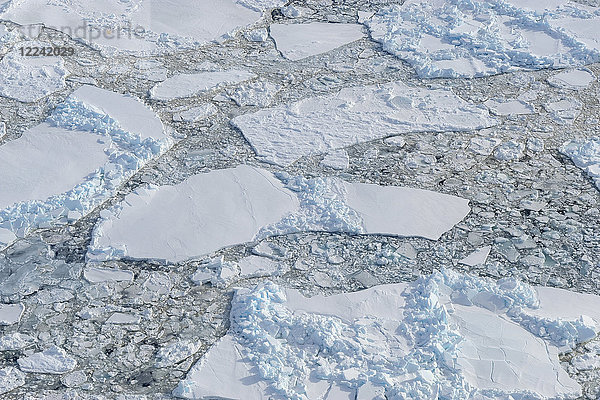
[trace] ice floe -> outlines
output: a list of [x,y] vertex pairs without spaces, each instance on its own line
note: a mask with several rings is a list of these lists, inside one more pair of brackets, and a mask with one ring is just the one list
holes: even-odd
[[533,114],[535,111],[533,107],[525,102],[521,100],[489,100],[484,103],[494,114],[499,115],[516,115]]
[[550,102],[544,105],[544,107],[552,116],[557,122],[565,124],[573,124],[576,118],[581,114],[582,103],[575,99],[562,99],[562,100]]
[[467,102],[446,89],[427,89],[411,87],[399,82],[395,82],[382,85],[341,89],[339,93],[325,97],[308,98],[289,105],[283,105],[236,117],[232,120],[232,124],[241,130],[258,155],[267,162],[283,165],[288,165],[303,156],[327,152],[358,143],[389,136],[411,132],[432,131],[436,132],[473,130],[492,126],[497,123],[495,118],[490,117],[487,109]]
[[181,340],[161,348],[156,355],[157,359],[156,364],[157,367],[162,368],[174,365],[186,359],[196,353],[200,348],[200,344],[187,340]]
[[114,49],[141,54],[148,54],[206,43],[227,38],[234,34],[239,30],[260,20],[265,9],[282,5],[284,1],[259,0],[251,1],[223,0],[216,2],[209,0],[182,0],[175,2],[167,2],[159,0],[143,0],[135,2],[112,0],[96,3],[80,0],[71,1],[65,4],[48,2],[44,0],[26,0],[11,3],[10,7],[0,11],[0,18],[15,22],[21,25],[42,24],[48,27],[59,30],[85,42],[106,50]]
[[559,350],[568,349],[596,334],[600,328],[600,297],[550,288],[535,288],[512,278],[496,280],[463,275],[446,269],[410,283],[377,286],[358,292],[307,298],[295,289],[285,289],[269,282],[262,283],[252,289],[237,289],[232,303],[229,332],[209,349],[173,392],[175,396],[191,399],[213,398],[292,399],[352,399],[373,394],[393,398],[499,399],[529,397],[539,399],[574,398],[581,395],[581,386],[566,374],[558,359]]
[[191,122],[195,122],[200,120],[211,116],[217,113],[218,111],[217,107],[211,103],[206,103],[199,106],[191,108],[173,115],[173,121]]
[[207,254],[227,246],[249,242],[271,236],[306,231],[322,231],[423,237],[434,241],[469,214],[468,200],[457,197],[420,189],[347,182],[337,178],[323,178],[309,179],[278,174],[277,178],[270,172],[245,165],[232,169],[219,170],[193,176],[178,185],[142,188],[131,194],[104,216],[95,229],[87,255],[88,259],[97,261],[122,257],[147,258],[177,262]]
[[194,96],[198,95],[207,91],[215,89],[221,86],[235,84],[255,77],[255,75],[247,71],[237,70],[230,70],[226,71],[221,71],[203,72],[191,74],[183,74],[175,75],[160,83],[153,87],[150,91],[151,98],[165,101],[180,98]]
[[271,37],[275,40],[277,48],[285,58],[295,61],[326,52],[360,39],[364,36],[362,30],[362,25],[354,24],[328,23],[314,22],[306,24],[272,24],[269,29]]
[[0,351],[4,351],[19,350],[29,346],[35,343],[35,339],[29,335],[23,334],[16,332],[17,333],[8,334],[0,337]]
[[96,283],[110,281],[120,282],[122,281],[129,282],[133,281],[134,277],[133,272],[129,271],[110,268],[87,267],[84,271],[83,275],[86,280],[91,283]]
[[338,149],[326,154],[326,155],[321,162],[321,165],[332,168],[338,170],[343,170],[349,168],[349,156],[346,150],[342,149]]
[[167,150],[173,143],[166,129],[153,111],[136,99],[90,86],[84,86],[74,92],[52,112],[46,121],[26,131],[17,139],[7,142],[0,146],[0,180],[3,188],[0,192],[0,243],[8,244],[18,237],[23,237],[33,228],[48,227],[78,219],[111,196],[117,188],[147,162]]
[[69,372],[75,368],[77,364],[76,360],[59,347],[53,346],[43,351],[17,359],[17,361],[21,370],[27,372],[54,374],[61,374]]
[[14,367],[7,367],[0,369],[0,395],[7,393],[25,384],[25,374],[18,369]]
[[564,71],[554,75],[548,78],[548,82],[553,86],[558,87],[576,90],[581,90],[586,88],[593,82],[595,78],[594,74],[590,71],[586,69],[573,69],[575,70]]
[[600,188],[600,137],[594,137],[589,139],[580,139],[571,141],[564,144],[560,149],[561,152],[571,158],[571,159],[576,166],[584,170],[594,182],[599,190]]
[[381,43],[385,50],[409,62],[420,76],[425,78],[444,77],[476,77],[523,69],[557,68],[582,65],[600,60],[600,32],[597,28],[600,18],[599,9],[564,0],[545,2],[502,0],[486,0],[473,2],[460,0],[443,0],[428,2],[410,0],[401,5],[394,5],[383,8],[364,23],[369,27],[373,39]]
[[480,265],[484,264],[491,250],[491,246],[486,246],[481,248],[480,248],[475,251],[459,261],[459,263],[469,266],[473,266]]
[[41,99],[48,95],[66,87],[65,79],[69,72],[65,67],[64,62],[60,57],[32,57],[20,56],[15,52],[11,52],[3,57],[0,63],[0,96],[11,98],[23,102],[33,102]]
[[0,304],[0,325],[11,325],[15,324],[19,322],[24,312],[25,308],[23,304],[17,303],[19,304]]

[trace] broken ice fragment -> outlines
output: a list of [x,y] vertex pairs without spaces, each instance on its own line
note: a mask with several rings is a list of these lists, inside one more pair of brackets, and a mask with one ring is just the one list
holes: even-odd
[[153,87],[150,91],[150,95],[153,99],[166,101],[174,99],[195,96],[225,85],[230,85],[254,78],[254,74],[247,71],[237,70],[229,70],[227,71],[203,72],[192,74],[183,74],[175,75],[160,83]]
[[113,313],[106,321],[107,324],[139,324],[141,320],[140,316],[124,313],[120,313],[116,312],[118,313]]
[[499,115],[514,115],[531,114],[535,112],[534,108],[530,105],[521,100],[489,100],[484,103],[494,114]]
[[581,111],[582,104],[578,100],[574,99],[565,99],[553,102],[545,104],[544,106],[547,111],[551,113],[551,114],[557,122],[568,124],[573,124],[576,118],[580,115]]
[[306,24],[274,24],[270,26],[270,35],[275,40],[277,48],[285,58],[295,61],[326,52],[360,39],[363,38],[362,25],[352,24],[329,23],[314,22]]
[[54,374],[61,374],[72,371],[76,367],[77,363],[76,360],[69,355],[62,349],[54,346],[53,346],[42,352],[35,353],[29,356],[23,357],[17,360],[20,369],[26,372]]
[[16,332],[17,333],[8,334],[0,337],[0,351],[15,350],[19,350],[29,346],[35,343],[35,339],[29,335],[23,334]]
[[600,137],[593,137],[589,139],[580,139],[571,141],[566,143],[560,148],[560,152],[568,156],[576,166],[584,170],[587,174],[594,182],[599,190],[600,188]]
[[121,282],[122,281],[128,282],[132,282],[134,278],[133,272],[124,270],[108,268],[88,267],[84,270],[83,276],[86,280],[91,283],[95,283],[109,281]]
[[0,369],[0,395],[7,393],[25,384],[25,374],[18,369],[14,367],[7,367]]
[[516,160],[522,157],[525,149],[525,145],[524,144],[514,140],[510,140],[501,144],[501,145],[496,148],[495,153],[495,158],[502,161],[507,161]]
[[590,71],[586,69],[576,69],[574,70],[564,71],[554,75],[548,78],[548,82],[553,86],[558,87],[576,90],[581,90],[586,88],[593,82],[595,78],[594,74]]
[[15,324],[19,322],[25,309],[24,305],[19,303],[20,304],[0,304],[0,325],[11,325]]
[[328,153],[321,162],[321,165],[332,168],[338,170],[343,170],[349,168],[349,157],[347,152],[343,149],[339,149]]
[[491,250],[491,246],[487,246],[480,248],[475,251],[459,261],[459,263],[469,266],[473,266],[482,265],[486,262],[488,256]]
[[163,347],[158,351],[156,358],[157,358],[156,365],[158,368],[162,368],[171,366],[181,362],[196,353],[200,349],[200,344],[187,340],[182,340]]
[[240,277],[245,278],[282,275],[290,269],[282,262],[275,261],[265,257],[251,255],[240,260],[238,263],[240,270]]
[[302,156],[324,153],[337,149],[379,138],[413,132],[425,132],[464,131],[485,128],[497,124],[497,120],[489,116],[487,109],[467,102],[446,89],[427,89],[407,86],[399,81],[382,85],[342,89],[339,93],[325,97],[308,98],[289,105],[284,105],[236,117],[232,120],[232,124],[241,130],[254,149],[258,156],[271,163],[287,166]]

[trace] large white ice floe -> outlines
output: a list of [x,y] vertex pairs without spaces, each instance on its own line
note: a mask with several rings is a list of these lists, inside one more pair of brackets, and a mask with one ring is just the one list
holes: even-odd
[[588,69],[575,69],[571,70],[565,71],[556,74],[548,78],[547,80],[552,86],[575,90],[582,90],[588,87],[595,79],[595,75]]
[[558,356],[560,350],[565,350],[596,335],[600,328],[600,297],[550,288],[536,288],[509,277],[496,281],[443,270],[412,283],[384,285],[357,292],[307,298],[295,289],[284,289],[270,282],[262,283],[252,289],[237,289],[232,302],[229,332],[206,353],[174,391],[175,396],[191,399],[218,398],[287,399],[382,399],[384,394],[389,399],[496,399],[519,398],[543,399],[576,398],[581,395],[581,387],[561,367]]
[[185,97],[195,96],[207,91],[212,90],[225,85],[229,85],[241,82],[255,77],[255,75],[249,72],[240,70],[230,70],[226,71],[221,71],[203,72],[192,74],[182,74],[176,75],[158,84],[150,90],[150,96],[154,99],[163,101]]
[[232,120],[232,124],[239,128],[259,156],[266,161],[274,164],[287,165],[304,156],[323,153],[358,143],[410,132],[427,132],[462,131],[479,129],[495,125],[498,121],[490,116],[486,108],[465,101],[448,89],[429,89],[410,87],[400,82],[396,82],[377,86],[346,88],[334,95],[304,99],[288,105],[283,105],[236,117]]
[[32,57],[20,56],[15,52],[11,52],[3,57],[0,63],[0,96],[6,97],[18,100],[22,102],[32,102],[37,101],[50,94],[66,87],[65,79],[69,72],[65,67],[62,58],[58,57]]
[[561,152],[570,158],[576,166],[584,170],[587,174],[594,182],[599,190],[600,188],[600,137],[594,137],[587,139],[583,139],[573,140],[564,144],[560,149]]
[[44,351],[32,354],[18,359],[17,361],[21,370],[28,372],[54,374],[61,374],[72,371],[76,367],[77,363],[75,359],[73,358],[62,349],[56,346],[52,346]]
[[152,0],[130,1],[110,0],[99,2],[93,2],[78,0],[67,2],[48,2],[44,0],[25,0],[12,2],[10,6],[4,10],[0,9],[0,18],[12,21],[22,25],[39,24],[67,33],[73,37],[103,49],[115,49],[142,54],[156,53],[160,51],[202,44],[226,38],[243,28],[260,20],[265,9],[285,4],[284,0],[255,0],[251,1],[227,0],[184,0],[174,1]]
[[74,92],[52,112],[46,121],[24,132],[20,138],[7,142],[0,146],[0,247],[8,244],[16,238],[25,236],[31,229],[50,226],[76,220],[110,197],[119,186],[148,161],[164,152],[172,145],[172,141],[155,113],[137,99],[90,86],[84,86]]
[[272,24],[269,29],[271,37],[275,40],[277,49],[286,58],[295,61],[315,55],[327,52],[344,45],[363,38],[362,25],[354,24],[326,23],[314,22],[306,24]]
[[95,229],[88,253],[89,260],[103,260],[124,257],[181,261],[210,253],[224,247],[265,238],[269,236],[308,231],[344,232],[359,234],[377,234],[422,237],[435,240],[463,219],[469,212],[468,200],[431,191],[393,186],[346,182],[337,178],[325,178],[309,179],[281,174],[274,175],[270,172],[243,164],[233,169],[218,170],[193,176],[178,185],[142,188],[129,195],[100,221]]
[[420,76],[428,78],[441,77],[471,77],[484,76],[522,69],[557,68],[582,65],[600,60],[600,32],[597,28],[600,18],[600,9],[565,0],[541,1],[494,0],[469,1],[459,0],[440,0],[432,1],[409,0],[402,5],[386,6],[365,22],[369,28],[373,39],[381,43],[385,50],[409,62]]

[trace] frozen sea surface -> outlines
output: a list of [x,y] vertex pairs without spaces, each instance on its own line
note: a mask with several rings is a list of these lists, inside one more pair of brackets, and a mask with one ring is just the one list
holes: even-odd
[[588,64],[600,61],[600,31],[596,28],[600,20],[600,10],[596,7],[585,6],[564,0],[543,1],[491,0],[478,1],[450,0],[422,1],[410,0],[401,5],[394,5],[383,8],[365,22],[370,29],[372,38],[382,44],[385,50],[409,62],[421,77],[428,78],[442,77],[455,78],[469,78],[496,74],[522,69],[558,68]]
[[252,289],[237,289],[232,305],[230,330],[190,371],[173,393],[182,398],[323,399],[384,398],[422,399],[431,398],[463,399],[468,398],[497,399],[525,396],[538,399],[550,399],[581,395],[581,388],[559,364],[559,346],[572,346],[593,337],[600,327],[600,297],[549,288],[537,288],[509,278],[496,281],[443,270],[410,283],[378,286],[358,292],[308,298],[293,289],[284,289],[272,283],[263,283]]
[[424,237],[435,241],[469,213],[468,200],[427,190],[359,183],[349,183],[336,178],[310,180],[300,177],[291,177],[280,174],[280,181],[270,172],[248,166],[240,166],[234,169],[219,170],[193,176],[178,185],[146,188],[131,194],[97,225],[88,253],[89,260],[103,260],[123,257],[156,259],[177,262],[204,255],[224,247],[282,234],[311,231],[340,232]]
[[204,92],[215,89],[221,86],[235,84],[255,77],[255,75],[247,71],[235,70],[224,71],[204,72],[193,74],[184,74],[176,75],[158,84],[150,90],[150,95],[153,99],[166,101],[167,100],[198,95]]
[[90,86],[82,86],[56,108],[46,121],[24,132],[20,138],[7,142],[0,147],[0,177],[4,190],[0,190],[0,242],[6,245],[17,237],[25,236],[31,229],[50,226],[78,219],[112,195],[118,186],[151,159],[159,155],[171,146],[173,142],[162,123],[154,113],[137,99]]
[[288,105],[284,105],[236,117],[232,121],[233,125],[240,129],[260,157],[268,162],[287,166],[303,156],[328,152],[332,150],[375,139],[412,132],[431,131],[437,132],[475,130],[495,125],[497,121],[489,115],[487,109],[465,101],[447,89],[427,89],[411,87],[401,82],[395,82],[382,85],[341,89],[339,93],[325,97],[308,98]]

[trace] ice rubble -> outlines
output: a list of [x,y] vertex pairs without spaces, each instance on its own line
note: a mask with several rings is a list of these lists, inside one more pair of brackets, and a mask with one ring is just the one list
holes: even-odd
[[91,260],[104,260],[122,257],[159,259],[177,262],[207,254],[224,247],[282,234],[307,231],[345,232],[360,234],[378,234],[421,237],[436,240],[469,213],[468,200],[427,190],[359,183],[349,183],[337,178],[323,178],[309,179],[278,174],[279,181],[271,172],[243,165],[233,169],[218,170],[193,176],[178,185],[143,188],[129,195],[99,222],[95,229],[87,256]]
[[271,37],[275,40],[277,50],[286,58],[295,61],[326,52],[363,38],[362,25],[354,24],[330,23],[313,22],[306,24],[272,24],[269,29]]
[[345,88],[335,95],[304,99],[289,105],[283,105],[236,117],[232,120],[232,124],[241,130],[258,155],[266,161],[275,164],[288,165],[303,156],[327,152],[358,143],[380,138],[411,132],[432,131],[436,132],[473,130],[493,126],[498,122],[491,117],[486,108],[466,102],[449,90],[443,89],[427,89],[410,87],[400,82],[396,82],[375,86]]
[[48,2],[44,0],[13,1],[5,10],[0,10],[0,18],[12,21],[22,25],[43,24],[71,35],[76,38],[105,50],[115,49],[140,54],[149,54],[171,49],[192,46],[226,38],[243,28],[260,20],[265,9],[282,5],[284,0],[221,0],[216,2],[212,0],[180,0],[175,2],[159,0],[143,0],[134,2],[114,0],[95,2],[76,0],[68,2]]
[[566,143],[560,148],[560,152],[571,158],[571,159],[576,166],[584,170],[594,182],[599,190],[600,188],[600,137],[594,137],[587,139],[580,139],[571,141]]
[[256,76],[248,71],[236,70],[230,70],[226,71],[219,71],[203,72],[192,74],[183,74],[175,75],[160,83],[153,87],[150,91],[150,95],[153,99],[165,101],[179,98],[195,96],[207,91],[212,90],[224,85],[230,85],[254,78]]
[[107,199],[127,179],[148,161],[164,152],[172,145],[172,141],[155,113],[137,99],[90,86],[83,86],[75,91],[53,111],[46,121],[24,132],[20,138],[7,142],[0,146],[0,180],[7,190],[0,190],[0,246],[10,244],[17,236],[22,237],[32,229],[76,220]]
[[600,9],[564,0],[541,1],[501,0],[466,1],[462,0],[440,0],[424,2],[419,0],[410,0],[401,5],[386,6],[365,22],[369,28],[373,39],[381,43],[385,50],[409,62],[420,76],[427,78],[444,77],[451,78],[484,76],[522,69],[557,68],[582,65],[600,60],[600,31],[596,28],[600,20]]
[[23,102],[32,102],[37,101],[50,94],[66,87],[65,79],[69,72],[65,67],[63,59],[59,57],[27,57],[18,55],[17,52],[11,52],[4,56],[0,62],[0,96],[11,98]]
[[25,384],[25,374],[20,371],[14,367],[7,367],[0,369],[0,395],[7,393],[18,387],[19,387]]
[[295,289],[284,289],[270,282],[262,283],[252,289],[237,289],[232,303],[229,332],[206,353],[174,391],[175,396],[192,399],[213,398],[292,399],[381,399],[384,393],[388,399],[465,398],[498,399],[527,397],[532,399],[573,398],[581,395],[581,387],[562,369],[558,358],[559,348],[567,349],[594,336],[600,329],[600,297],[550,288],[535,288],[512,278],[495,280],[465,275],[444,269],[409,284],[383,285],[357,292],[307,298]]

